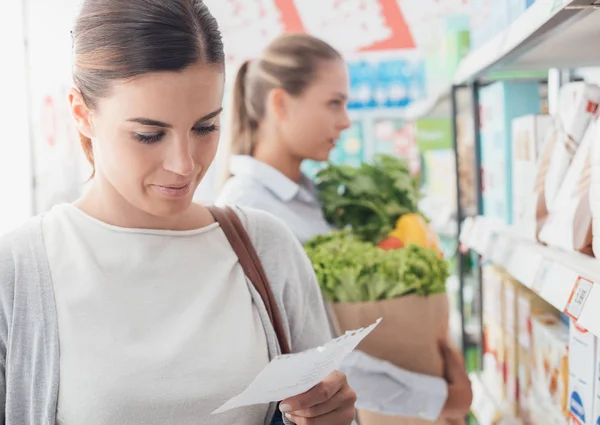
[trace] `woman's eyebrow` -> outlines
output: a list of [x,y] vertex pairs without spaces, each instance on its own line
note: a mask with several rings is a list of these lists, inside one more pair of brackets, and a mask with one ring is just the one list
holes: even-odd
[[[147,126],[159,127],[164,128],[170,128],[174,127],[170,124],[166,123],[156,120],[142,117],[132,118],[127,120],[127,122],[133,122],[141,124]],[[196,123],[197,124],[201,123],[216,117],[223,111],[223,108],[218,108],[220,109],[214,111],[199,119]]]

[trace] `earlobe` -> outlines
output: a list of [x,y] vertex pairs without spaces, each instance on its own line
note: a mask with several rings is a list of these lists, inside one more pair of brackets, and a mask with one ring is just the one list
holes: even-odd
[[89,138],[93,138],[94,137],[90,111],[84,100],[80,91],[77,88],[73,87],[69,90],[68,97],[71,114],[80,133]]

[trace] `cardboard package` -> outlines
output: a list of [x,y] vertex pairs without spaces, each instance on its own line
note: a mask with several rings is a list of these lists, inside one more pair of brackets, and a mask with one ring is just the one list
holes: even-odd
[[571,321],[569,332],[569,401],[570,423],[573,425],[598,425],[593,419],[594,401],[595,395],[597,340],[596,336],[577,325],[575,321]]
[[[521,230],[522,222],[525,216],[529,198],[534,191],[536,176],[536,165],[545,140],[552,127],[552,117],[549,115],[526,115],[513,120],[512,125],[512,183],[513,205],[513,221],[516,228]],[[535,238],[535,234],[529,238]]]
[[[449,331],[449,306],[446,294],[427,297],[409,296],[376,302],[356,303],[338,303],[332,305],[338,332],[343,333],[349,330],[361,328],[366,324],[372,323],[382,316],[383,320],[370,336],[356,348],[373,357],[387,361],[399,367],[418,373],[439,377],[443,377],[444,369],[443,359],[439,347],[439,341],[447,339]],[[359,411],[359,420],[362,425],[431,425],[432,422],[414,418],[404,418],[387,416],[366,411]],[[441,425],[458,425],[462,422],[437,421]]]
[[593,250],[600,255],[600,143],[597,142],[600,140],[600,123],[596,121],[596,136],[590,150],[590,157],[591,181],[589,193],[589,200],[593,218],[592,222],[593,238]]
[[555,200],[553,209],[549,214],[538,236],[541,242],[566,250],[579,252],[589,255],[593,255],[592,213],[590,205],[591,161],[591,147],[596,141],[595,122],[590,124],[581,143],[565,176]]
[[569,365],[568,353],[569,335],[568,326],[562,323],[556,316],[549,314],[543,314],[532,317],[532,347],[533,357],[532,380],[532,396],[529,401],[530,406],[540,407],[545,413],[542,417],[532,414],[532,421],[539,425],[546,425],[550,423],[565,423],[569,417],[568,395]]
[[512,187],[512,143],[511,124],[514,119],[524,115],[540,113],[540,85],[534,82],[495,82],[481,89],[480,93],[481,145],[481,163],[483,175],[483,215],[491,221],[500,225],[513,224]]
[[517,308],[519,283],[507,277],[504,281],[504,305],[505,309],[504,318],[505,318],[503,327],[504,333],[505,355],[504,370],[505,374],[504,379],[504,384],[506,401],[506,405],[510,414],[516,417],[518,414],[518,344],[517,321]]
[[524,219],[531,231],[526,232],[526,236],[535,231],[538,237],[549,215],[556,206],[556,198],[572,160],[587,130],[590,123],[596,116],[600,102],[600,87],[579,82],[566,84],[561,89],[559,100],[559,110],[554,120],[554,126],[545,143],[541,152],[537,168],[536,183],[534,194],[526,210]]
[[592,424],[596,425],[600,424],[600,341],[598,338],[596,344],[597,349],[596,356],[595,386],[594,409],[593,419]]
[[532,410],[532,371],[534,367],[533,343],[532,322],[533,318],[540,315],[555,312],[553,307],[528,289],[520,285],[517,297],[517,360],[518,366],[517,381],[518,403],[518,415],[526,423],[530,423],[530,419],[534,416]]
[[484,336],[483,369],[481,377],[484,384],[488,390],[497,401],[504,401],[506,397],[504,381],[504,367],[506,359],[506,352],[504,326],[505,320],[505,305],[503,281],[504,277],[495,267],[487,266],[482,270],[483,276],[483,316]]

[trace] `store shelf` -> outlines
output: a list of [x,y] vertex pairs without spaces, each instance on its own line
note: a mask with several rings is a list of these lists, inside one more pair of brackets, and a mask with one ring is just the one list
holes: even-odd
[[[537,0],[528,10],[508,27],[485,44],[469,53],[460,63],[453,81],[440,85],[428,99],[416,103],[402,114],[408,122],[423,117],[449,117],[451,113],[451,103],[450,96],[452,84],[461,85],[467,84],[479,78],[484,79],[494,73],[536,71],[558,68],[569,69],[596,66],[600,63],[600,51],[593,42],[600,37],[600,10],[593,7],[595,0]],[[458,110],[464,109],[470,100],[464,96],[458,91]],[[595,1],[600,7],[600,0]]]
[[460,84],[482,77],[491,72],[499,72],[537,70],[543,70],[551,68],[571,68],[597,65],[600,61],[600,52],[593,41],[600,35],[600,13],[592,7],[594,0],[537,0],[528,10],[503,31],[484,45],[473,51],[461,62],[455,77],[455,83]]
[[568,314],[576,320],[578,324],[600,337],[600,282],[600,260],[577,253],[568,252],[544,246],[538,243],[522,240],[508,228],[501,228],[480,217],[465,220],[460,237],[462,245],[474,250],[480,254],[484,262],[488,261],[503,268],[511,275],[560,311]]
[[471,410],[480,425],[522,425],[522,421],[513,417],[508,413],[508,409],[499,402],[486,387],[483,381],[478,374],[472,374],[470,377],[472,383],[473,399]]

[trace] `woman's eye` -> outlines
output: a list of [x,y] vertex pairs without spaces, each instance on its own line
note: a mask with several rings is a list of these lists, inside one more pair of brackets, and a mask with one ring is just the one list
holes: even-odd
[[330,106],[333,108],[338,108],[342,106],[342,102],[339,100],[334,100],[330,102]]
[[150,144],[155,143],[159,141],[163,138],[164,134],[163,132],[158,132],[156,133],[135,133],[135,138],[140,142],[146,144]]
[[199,136],[205,136],[218,130],[219,128],[215,125],[210,125],[212,126],[198,127],[193,128],[194,133],[195,133]]

